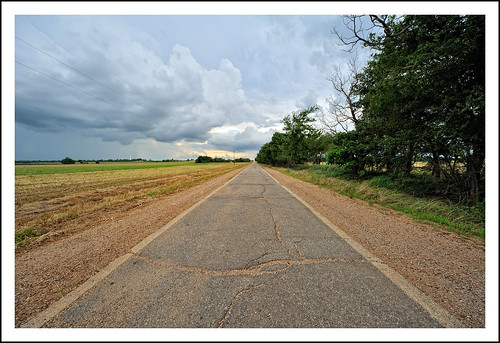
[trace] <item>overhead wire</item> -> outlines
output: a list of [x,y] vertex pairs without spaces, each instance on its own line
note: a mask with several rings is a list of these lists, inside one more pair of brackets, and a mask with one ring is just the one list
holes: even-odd
[[[67,67],[73,70],[87,78],[95,82],[105,88],[120,96],[133,103],[149,111],[145,106],[138,103],[117,91],[109,87],[88,75],[74,67],[62,61],[19,37],[15,36],[16,39],[62,64]],[[15,62],[25,67],[41,74],[74,89],[84,93],[109,104],[121,110],[129,113],[135,115],[139,116],[150,123],[156,126],[160,126],[156,123],[151,121],[136,113],[131,112],[111,102],[89,93],[60,80],[40,71],[26,65],[17,61]]]
[[144,107],[143,105],[137,103],[133,100],[129,98],[117,91],[102,83],[81,71],[74,67],[66,63],[51,55],[37,47],[16,36],[15,37],[15,38],[36,50],[57,61],[67,67],[73,70],[87,78],[95,82],[118,95],[123,97],[139,106]]
[[23,66],[31,70],[51,79],[69,87],[76,90],[93,97],[99,100],[109,104],[119,109],[120,110],[130,113],[130,114],[139,116],[146,121],[154,125],[159,126],[158,124],[147,119],[136,113],[131,112],[109,101],[99,97],[95,95],[81,89],[56,78],[52,76],[34,68],[27,65],[18,61],[15,61],[15,63]]

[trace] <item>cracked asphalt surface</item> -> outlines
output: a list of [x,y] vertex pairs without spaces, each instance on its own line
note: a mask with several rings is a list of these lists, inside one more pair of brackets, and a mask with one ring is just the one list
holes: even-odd
[[132,256],[98,285],[45,324],[44,327],[78,327],[99,328],[103,327],[154,328],[215,328],[229,327],[252,328],[303,328],[372,327],[383,328],[406,327],[440,327],[442,326],[377,269],[256,164],[252,164],[225,186],[187,214],[178,222],[140,251]]

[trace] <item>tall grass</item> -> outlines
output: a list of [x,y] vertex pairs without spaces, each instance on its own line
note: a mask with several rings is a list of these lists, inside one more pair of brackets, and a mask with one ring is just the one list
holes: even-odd
[[416,173],[407,179],[399,175],[381,174],[366,174],[361,177],[356,177],[345,171],[342,167],[331,165],[314,165],[300,167],[295,169],[275,168],[285,174],[332,190],[349,197],[362,199],[372,204],[378,204],[407,214],[417,220],[436,225],[450,231],[457,232],[465,236],[477,236],[485,239],[485,215],[484,202],[473,207],[457,204],[449,200],[435,196],[431,175],[424,173]]

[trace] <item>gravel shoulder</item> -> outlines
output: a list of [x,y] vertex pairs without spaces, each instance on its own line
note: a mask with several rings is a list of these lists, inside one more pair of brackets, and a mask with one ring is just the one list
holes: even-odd
[[[372,253],[397,271],[461,321],[467,327],[485,327],[485,260],[484,243],[479,240],[462,238],[458,235],[416,222],[396,212],[343,196],[326,189],[289,177],[271,169],[265,168],[278,182],[287,187]],[[19,327],[47,307],[76,288],[115,259],[125,254],[138,243],[239,173],[239,169],[191,188],[135,209],[119,219],[23,253],[17,254],[15,260],[15,326]]]
[[462,322],[464,327],[477,328],[485,328],[485,245],[480,239],[462,237],[458,234],[440,229],[430,225],[419,223],[398,212],[378,206],[372,206],[362,200],[352,199],[329,190],[291,177],[269,168],[263,168],[268,172],[281,184],[288,188],[374,255],[382,260]]

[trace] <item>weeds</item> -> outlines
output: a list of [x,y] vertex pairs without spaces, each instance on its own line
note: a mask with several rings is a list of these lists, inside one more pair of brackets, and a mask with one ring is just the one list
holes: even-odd
[[27,227],[27,228],[15,233],[15,238],[16,244],[21,242],[27,239],[28,238],[35,238],[40,236],[46,233],[48,231],[42,230],[38,231],[33,229],[35,228],[31,227]]
[[481,237],[484,241],[485,235],[485,211],[483,202],[474,207],[467,207],[436,196],[431,175],[424,173],[416,173],[409,178],[405,178],[399,175],[367,173],[360,178],[344,171],[342,167],[331,165],[313,165],[311,166],[303,166],[295,169],[273,168],[298,179],[331,189],[345,196],[362,199],[372,204],[378,204],[407,214],[417,220],[437,225],[447,230],[460,233],[465,236],[471,235]]

